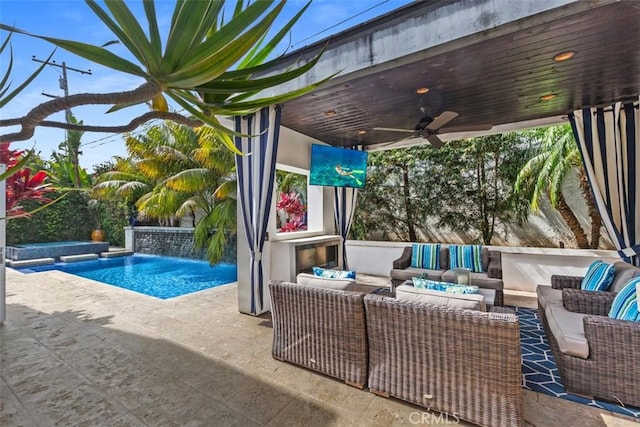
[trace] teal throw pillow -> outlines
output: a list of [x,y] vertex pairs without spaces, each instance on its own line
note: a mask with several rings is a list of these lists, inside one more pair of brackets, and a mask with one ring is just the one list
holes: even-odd
[[588,268],[584,278],[581,284],[581,290],[598,291],[606,291],[614,279],[615,269],[614,265],[605,263],[600,260],[596,260]]
[[640,276],[633,278],[627,282],[614,299],[609,314],[610,318],[621,320],[636,321],[640,321],[640,315],[638,307],[638,292],[640,289]]
[[418,289],[423,289],[439,291],[454,294],[478,294],[480,289],[476,286],[468,286],[448,283],[435,281],[421,278],[415,276],[412,280],[414,287]]
[[440,269],[440,252],[441,244],[413,244],[412,248],[411,267],[436,270]]
[[356,279],[356,271],[346,271],[340,270],[326,269],[319,267],[312,267],[313,274],[316,276],[326,278],[351,279]]
[[482,250],[482,245],[449,245],[450,261],[450,269],[463,268],[469,269],[471,272],[482,273],[483,271],[481,254]]

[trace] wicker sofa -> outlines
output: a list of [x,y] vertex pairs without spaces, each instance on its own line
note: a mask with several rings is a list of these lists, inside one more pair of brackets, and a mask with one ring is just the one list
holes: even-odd
[[273,336],[272,355],[276,359],[293,363],[342,380],[348,384],[361,389],[366,385],[367,377],[368,351],[366,335],[365,312],[363,298],[365,293],[275,281],[269,281],[273,327]]
[[522,424],[523,414],[521,363],[518,320],[513,313],[494,313],[457,309],[369,294],[364,299],[366,309],[369,350],[369,389],[376,394],[395,397],[431,409],[445,413],[451,419],[459,418],[484,426],[517,426]]
[[555,275],[551,277],[551,287],[539,285],[537,289],[539,316],[543,325],[555,360],[567,392],[640,407],[640,388],[637,383],[640,376],[640,365],[637,361],[640,349],[640,323],[612,319],[607,316],[614,298],[628,280],[640,274],[640,269],[626,263],[620,262],[615,264],[616,273],[608,291],[584,291],[580,287],[583,277]]
[[[455,282],[455,273],[449,269],[449,248],[446,246],[441,246],[440,251],[440,269],[434,270],[411,267],[412,246],[404,248],[402,255],[397,259],[393,261],[393,267],[390,273],[391,280],[394,286],[399,286],[405,281],[421,275],[431,280],[447,282],[451,283]],[[470,273],[470,284],[486,289],[491,289],[495,290],[495,306],[503,306],[504,302],[502,272],[501,255],[501,251],[493,251],[483,246],[481,255],[482,259],[483,269],[487,273]]]

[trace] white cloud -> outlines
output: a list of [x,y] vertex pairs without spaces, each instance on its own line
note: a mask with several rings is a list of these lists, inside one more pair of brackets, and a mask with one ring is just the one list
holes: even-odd
[[79,10],[75,8],[73,9],[67,9],[60,13],[61,18],[68,20],[79,22],[83,22],[85,18],[84,14],[79,11]]

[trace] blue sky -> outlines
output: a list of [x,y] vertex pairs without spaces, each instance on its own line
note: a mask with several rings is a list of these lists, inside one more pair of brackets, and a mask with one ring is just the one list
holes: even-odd
[[[0,22],[37,34],[81,41],[92,44],[100,45],[115,38],[82,0],[65,1],[51,0],[0,0]],[[291,32],[290,43],[297,49],[407,4],[412,0],[315,0]],[[93,75],[84,75],[69,71],[68,78],[70,93],[94,92],[101,93],[133,89],[143,82],[139,78],[105,68],[62,50],[58,49],[52,58],[59,64],[66,62],[67,66],[85,70],[91,69]],[[29,87],[0,111],[1,118],[19,117],[48,98],[42,92],[54,95],[62,95],[58,80],[61,74],[60,68],[47,67]],[[16,34],[12,38],[14,66],[11,78],[16,86],[40,65],[32,60],[32,56],[42,60],[46,59],[53,50],[53,46],[43,41]],[[113,156],[126,154],[122,135],[98,133],[84,133],[81,164],[91,172],[93,165],[109,159]],[[89,106],[73,110],[74,116],[88,124],[112,125],[127,123],[134,117],[146,111],[144,107],[131,108],[107,115],[105,106]],[[40,128],[31,140],[12,143],[13,148],[35,148],[46,159],[65,138],[65,130]],[[167,28],[175,2],[171,0],[156,0],[156,6],[160,28]],[[285,7],[285,11],[280,18],[283,23],[302,7],[307,1],[290,0]],[[139,1],[127,1],[145,27],[146,21]],[[111,50],[122,56],[125,52],[121,45],[112,45]],[[48,119],[64,121],[63,112]],[[8,56],[3,53],[1,69],[7,65]],[[287,46],[282,46],[276,53],[281,54]]]

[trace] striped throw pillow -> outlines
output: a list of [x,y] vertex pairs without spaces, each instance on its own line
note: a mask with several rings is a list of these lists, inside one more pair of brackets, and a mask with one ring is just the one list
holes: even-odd
[[615,273],[615,269],[614,265],[608,264],[600,260],[596,260],[590,265],[581,284],[581,290],[598,291],[604,291],[608,289],[613,280]]
[[479,294],[479,286],[468,286],[455,284],[436,281],[421,278],[417,277],[412,277],[413,287],[420,289],[424,289],[456,294]]
[[614,299],[609,314],[610,318],[621,320],[636,321],[640,321],[640,313],[638,307],[638,292],[640,292],[640,276],[637,276],[628,281]]
[[412,248],[411,267],[435,270],[440,269],[440,244],[413,244]]
[[449,245],[450,261],[450,269],[461,268],[466,268],[473,272],[480,273],[484,272],[482,265],[481,250],[482,252],[482,245]]
[[312,269],[314,275],[320,277],[326,278],[345,279],[356,279],[356,271],[347,271],[330,269],[326,269],[319,267],[314,266]]

